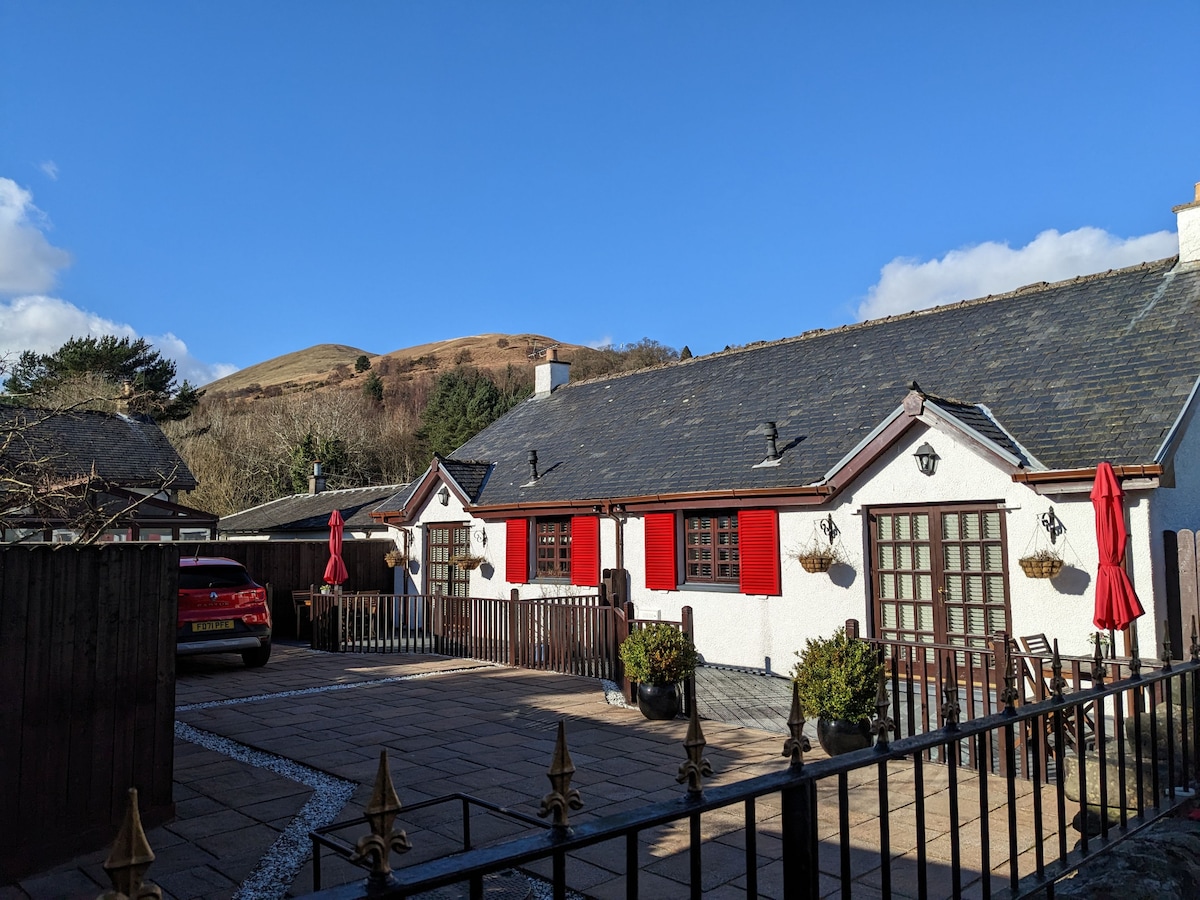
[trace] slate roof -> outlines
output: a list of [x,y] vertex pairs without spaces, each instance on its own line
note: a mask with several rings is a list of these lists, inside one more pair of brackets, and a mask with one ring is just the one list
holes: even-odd
[[[1177,266],[1174,258],[1053,284],[1038,284],[1007,294],[799,336],[629,374],[563,386],[548,396],[529,398],[457,450],[454,459],[492,462],[493,469],[476,500],[480,505],[609,499],[684,492],[789,487],[819,483],[830,469],[899,406],[912,379],[931,397],[955,398],[958,415],[1008,447],[1022,446],[1039,466],[1055,470],[1092,467],[1102,460],[1129,465],[1153,463],[1200,375],[1200,266]],[[765,421],[777,422],[780,465],[754,469],[766,456]],[[537,449],[541,479],[529,487],[527,450]]]
[[441,466],[446,472],[462,489],[471,502],[475,502],[482,491],[491,467],[489,463],[469,461],[454,459],[441,459]]
[[317,494],[302,493],[282,498],[221,518],[218,523],[218,532],[244,534],[253,533],[321,531],[328,528],[328,520],[334,509],[340,510],[348,530],[380,529],[381,525],[370,518],[370,512],[380,507],[381,503],[397,494],[406,485],[387,485],[359,488],[323,491]]
[[[88,476],[94,467],[98,477],[111,484],[127,487],[163,487],[173,490],[189,491],[198,486],[195,477],[156,424],[147,417],[82,410],[66,412],[32,408],[0,406],[0,443],[6,456],[17,461],[44,460],[47,467],[63,480]],[[5,439],[11,435],[13,439],[4,446]]]

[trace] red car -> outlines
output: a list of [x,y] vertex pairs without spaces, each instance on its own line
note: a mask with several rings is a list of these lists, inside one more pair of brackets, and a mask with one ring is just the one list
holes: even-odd
[[186,655],[230,652],[240,652],[246,667],[260,667],[266,665],[271,653],[271,619],[266,589],[253,580],[241,563],[231,559],[212,557],[189,557],[180,559],[178,602],[177,655]]

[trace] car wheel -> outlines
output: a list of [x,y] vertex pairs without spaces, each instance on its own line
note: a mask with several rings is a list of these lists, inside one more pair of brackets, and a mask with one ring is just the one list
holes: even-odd
[[258,649],[242,651],[242,657],[245,667],[256,668],[265,666],[269,659],[271,654],[271,642],[267,639]]

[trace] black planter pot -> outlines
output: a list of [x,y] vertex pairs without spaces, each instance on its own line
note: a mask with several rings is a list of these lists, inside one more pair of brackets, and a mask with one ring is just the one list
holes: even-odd
[[676,718],[680,714],[681,702],[678,684],[655,685],[638,683],[638,706],[644,717],[651,720],[668,720]]
[[820,717],[817,722],[817,733],[819,744],[830,756],[834,756],[866,748],[872,746],[872,738],[869,728],[869,722],[865,719],[858,722],[853,722],[846,720],[830,720]]

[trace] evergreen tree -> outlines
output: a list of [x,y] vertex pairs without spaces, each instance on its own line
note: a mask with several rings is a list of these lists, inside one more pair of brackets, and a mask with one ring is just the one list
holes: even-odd
[[485,374],[473,369],[458,368],[440,376],[435,383],[432,394],[422,416],[422,427],[419,434],[432,452],[447,455],[501,416],[529,393],[527,388],[504,392]]
[[22,353],[6,379],[6,391],[25,404],[49,404],[62,392],[70,393],[73,385],[86,384],[96,400],[112,400],[123,395],[123,385],[128,384],[133,392],[128,404],[132,411],[145,413],[160,419],[185,419],[203,395],[185,380],[181,387],[175,384],[176,366],[172,360],[164,358],[143,339],[118,338],[112,335],[98,337],[71,338],[53,353],[41,354],[27,350]]
[[382,403],[384,392],[383,382],[377,373],[370,371],[364,383],[362,388],[364,396],[378,403]]
[[356,359],[354,368],[356,373],[361,373],[370,369],[371,367],[371,363],[367,355],[363,354]]

